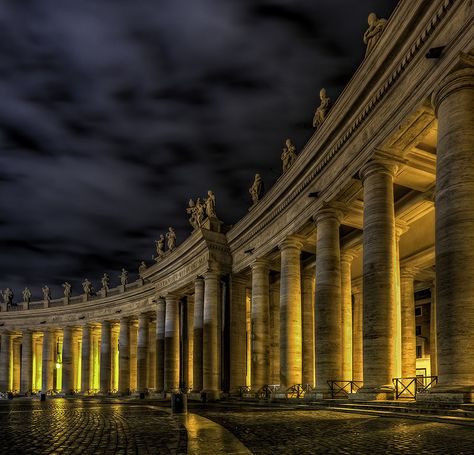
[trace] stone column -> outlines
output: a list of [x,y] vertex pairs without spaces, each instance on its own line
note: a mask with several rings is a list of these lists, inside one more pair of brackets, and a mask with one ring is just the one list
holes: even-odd
[[240,387],[246,385],[246,279],[238,275],[231,275],[231,281],[230,314],[230,393],[234,395],[238,393]]
[[165,320],[166,302],[163,297],[159,297],[157,303],[156,326],[156,388],[157,392],[163,392],[164,390],[165,352]]
[[302,383],[311,385],[313,388],[315,384],[315,349],[314,336],[315,338],[314,321],[315,291],[315,269],[312,267],[304,270],[302,274],[302,360]]
[[111,390],[111,325],[109,321],[103,321],[101,327],[101,344],[100,367],[100,389],[101,393],[108,394]]
[[465,400],[474,400],[474,262],[474,120],[474,68],[471,60],[463,54],[460,60],[464,68],[454,72],[447,77],[433,95],[433,102],[438,120],[438,141],[437,145],[435,246],[436,250],[436,309],[438,353],[438,384],[431,392],[447,392],[458,393]]
[[364,385],[355,398],[364,400],[373,399],[393,399],[393,386],[392,381],[395,371],[396,308],[395,289],[395,228],[393,179],[396,168],[392,161],[374,160],[365,164],[360,172],[364,188],[363,270],[363,287]]
[[436,309],[436,287],[434,282],[431,288],[430,318],[430,368],[431,376],[438,376],[437,345],[437,332]]
[[251,369],[252,377],[251,383],[252,387],[255,391],[259,390],[262,386],[269,383],[270,362],[269,355],[269,263],[264,259],[258,259],[251,265],[252,273],[252,288],[251,309],[252,331],[252,365]]
[[49,393],[53,390],[54,386],[55,355],[56,345],[56,335],[55,331],[51,330],[44,331],[43,344],[43,353],[42,382],[42,393]]
[[140,393],[146,392],[148,387],[147,381],[148,377],[148,351],[149,329],[149,315],[145,313],[139,314],[138,325],[138,332],[137,355],[137,388]]
[[204,290],[203,329],[203,392],[206,393],[206,398],[212,400],[220,398],[220,388],[219,379],[220,375],[219,366],[219,350],[220,337],[218,320],[220,297],[220,291],[219,274],[214,271],[208,271],[204,276],[205,283]]
[[148,388],[156,392],[156,323],[155,316],[153,315],[149,325],[149,339],[148,344],[149,348],[148,353]]
[[34,391],[37,392],[41,391],[42,387],[42,359],[43,341],[44,343],[42,334],[37,333],[34,342],[34,347],[35,367],[35,371],[34,376],[35,378],[33,386]]
[[130,324],[130,387],[132,391],[137,391],[137,352],[138,330],[138,319],[131,319]]
[[120,324],[117,320],[111,323],[111,391],[115,393],[118,391],[119,385],[120,366],[119,363],[119,344]]
[[129,317],[123,317],[120,322],[119,347],[119,392],[123,395],[128,395],[131,393],[130,380],[130,321]]
[[204,303],[204,280],[200,277],[195,280],[194,316],[194,334],[193,357],[193,391],[199,393],[203,388],[203,325]]
[[187,295],[187,306],[186,310],[187,328],[187,335],[186,350],[187,354],[185,360],[187,367],[186,385],[188,389],[193,390],[193,359],[194,331],[194,295]]
[[402,343],[401,356],[402,378],[416,377],[416,347],[415,320],[414,277],[417,269],[403,267],[400,273],[401,283],[400,287],[401,293],[401,339]]
[[82,340],[82,378],[81,391],[85,394],[89,394],[93,388],[92,384],[93,362],[93,357],[92,348],[93,350],[91,327],[87,324],[83,327]]
[[70,394],[74,393],[74,378],[73,355],[73,327],[66,326],[63,330],[63,337],[62,360],[62,391],[67,394]]
[[92,336],[92,343],[93,345],[92,350],[93,362],[92,360],[93,369],[91,373],[92,375],[92,389],[94,393],[100,392],[100,359],[101,345],[100,326],[94,325],[91,330]]
[[342,215],[340,211],[330,207],[324,207],[315,216],[317,227],[316,262],[316,292],[315,315],[316,373],[316,391],[320,399],[330,397],[330,389],[327,381],[346,379],[341,377],[342,356],[341,343],[341,335],[342,331],[341,324],[341,266],[339,228]]
[[12,379],[11,390],[16,393],[20,393],[20,387],[21,379],[20,381],[21,371],[21,349],[22,345],[20,336],[16,336],[13,340],[13,344],[12,367]]
[[279,278],[270,284],[270,382],[275,385],[280,383],[280,282]]
[[166,298],[165,327],[165,378],[164,387],[165,391],[171,393],[179,390],[180,370],[179,371],[180,361],[180,354],[179,350],[180,336],[179,329],[180,331],[179,306],[180,303],[178,295],[168,294]]
[[351,269],[352,262],[355,256],[353,252],[347,251],[341,252],[341,338],[342,358],[341,375],[341,379],[348,381],[353,379],[353,370],[352,372],[353,361],[352,356],[353,352],[352,339],[353,335],[352,316],[352,292]]
[[1,336],[0,366],[0,392],[6,392],[10,391],[11,378],[12,374],[11,369],[12,347],[13,343],[12,336],[8,333],[2,333]]
[[32,392],[33,368],[33,334],[30,330],[23,331],[22,344],[21,369],[20,390],[21,393],[28,394]]
[[353,350],[352,356],[353,362],[353,369],[352,373],[354,382],[355,381],[363,382],[363,313],[362,294],[361,290],[357,288],[353,288],[353,336],[352,340]]
[[280,388],[285,389],[296,384],[301,384],[302,376],[302,346],[301,307],[301,277],[300,256],[302,244],[297,238],[289,237],[279,245],[281,253],[281,272],[280,295]]

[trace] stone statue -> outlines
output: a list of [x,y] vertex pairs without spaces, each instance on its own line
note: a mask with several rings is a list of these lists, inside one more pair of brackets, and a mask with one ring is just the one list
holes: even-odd
[[144,273],[147,268],[147,266],[144,261],[141,261],[141,262],[139,266],[138,271],[140,275]]
[[31,299],[32,294],[28,287],[25,287],[23,291],[22,290],[23,302],[29,303]]
[[377,18],[376,13],[370,13],[368,17],[368,23],[369,27],[365,33],[363,39],[364,43],[367,45],[366,52],[366,56],[370,53],[375,46],[381,35],[387,23],[387,20],[382,18]]
[[207,192],[208,196],[205,201],[205,209],[207,217],[211,218],[212,217],[216,217],[216,211],[215,209],[216,201],[214,193],[210,190]]
[[287,145],[283,148],[283,152],[281,156],[283,167],[283,172],[287,171],[293,164],[296,159],[297,155],[296,154],[296,149],[291,140],[286,138],[285,145]]
[[86,278],[82,283],[83,290],[85,295],[89,296],[92,292],[92,283]]
[[318,128],[324,121],[331,106],[331,101],[326,92],[325,88],[320,89],[320,106],[316,110],[313,119],[313,127]]
[[50,288],[46,285],[42,288],[43,296],[43,300],[46,301],[50,301],[51,299],[51,295]]
[[3,300],[4,304],[8,305],[12,305],[14,296],[13,292],[10,288],[6,288],[3,292]]
[[255,178],[252,186],[249,190],[252,199],[252,203],[255,205],[262,197],[264,193],[264,186],[260,174],[256,173]]
[[198,228],[198,224],[196,218],[196,207],[194,202],[193,199],[190,199],[188,204],[188,208],[186,210],[189,215],[190,215],[189,222],[193,228],[194,229]]
[[156,247],[156,251],[157,255],[155,259],[159,259],[163,257],[164,253],[165,243],[165,238],[163,234],[161,234],[159,240],[156,240],[155,243]]
[[67,299],[69,299],[72,293],[72,287],[70,283],[68,282],[66,282],[62,284],[62,286],[64,289],[64,297]]
[[197,198],[196,204],[195,207],[195,214],[197,226],[201,227],[204,218],[205,210],[205,206],[206,205],[201,202],[200,198]]
[[107,291],[109,290],[109,286],[110,280],[109,275],[106,273],[104,273],[102,279],[101,277],[102,290]]
[[169,250],[171,251],[175,249],[176,243],[176,236],[175,232],[172,227],[169,227],[169,231],[167,232],[166,236],[168,247]]
[[128,282],[128,273],[123,267],[120,276],[119,274],[120,281],[122,286],[125,286]]

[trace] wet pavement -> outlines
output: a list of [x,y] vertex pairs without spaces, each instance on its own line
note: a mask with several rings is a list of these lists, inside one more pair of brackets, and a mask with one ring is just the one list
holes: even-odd
[[0,402],[0,454],[7,454],[194,454],[212,455],[227,454],[342,454],[474,454],[474,427],[435,422],[323,410],[267,408],[252,405],[235,407],[223,405],[191,406],[189,416],[174,416],[159,403],[150,401],[114,401],[53,399],[46,402],[13,400]]

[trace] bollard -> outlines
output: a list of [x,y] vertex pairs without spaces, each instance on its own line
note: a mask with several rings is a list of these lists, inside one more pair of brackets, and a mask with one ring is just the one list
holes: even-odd
[[171,400],[171,409],[173,413],[187,413],[187,395],[182,393],[172,393]]
[[46,401],[46,395],[45,393],[41,393],[40,400],[41,401]]
[[140,392],[140,399],[145,399],[145,393],[144,392]]
[[13,399],[13,393],[12,392],[8,392],[8,399],[11,400]]

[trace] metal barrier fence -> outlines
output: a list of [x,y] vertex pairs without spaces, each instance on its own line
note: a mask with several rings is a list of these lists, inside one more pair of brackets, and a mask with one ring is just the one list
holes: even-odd
[[357,392],[362,385],[362,381],[342,380],[332,380],[327,382],[328,386],[329,385],[331,393],[331,398],[347,398],[349,393],[353,393]]
[[415,377],[399,378],[395,378],[392,380],[395,388],[395,398],[398,399],[402,398],[409,399],[416,399],[416,395],[421,392],[425,392],[434,385],[436,385],[438,381],[438,376],[417,376]]

